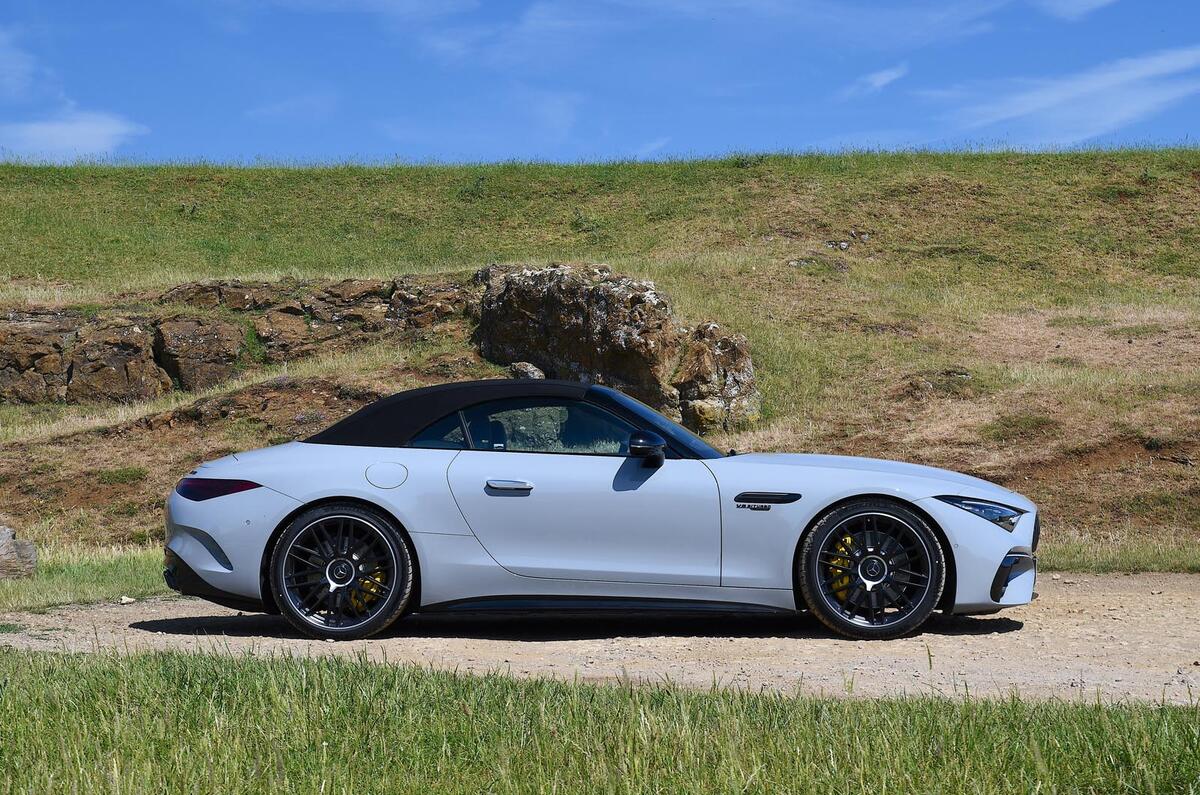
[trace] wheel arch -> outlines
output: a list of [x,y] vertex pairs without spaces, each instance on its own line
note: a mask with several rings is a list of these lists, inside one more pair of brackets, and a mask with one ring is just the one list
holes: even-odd
[[945,583],[942,595],[936,607],[949,613],[954,607],[957,584],[957,570],[954,552],[947,535],[938,522],[926,511],[915,503],[892,494],[865,492],[840,498],[821,508],[802,530],[798,537],[793,551],[792,568],[793,590],[796,595],[797,607],[803,607],[803,600],[799,586],[798,569],[800,551],[805,539],[819,521],[828,513],[850,503],[867,499],[876,499],[894,503],[915,513],[923,519],[934,532],[943,548],[946,570]]
[[421,569],[417,548],[404,524],[391,511],[379,504],[360,497],[332,495],[313,500],[302,504],[283,518],[273,530],[265,545],[260,563],[259,582],[264,608],[268,613],[279,614],[279,609],[270,586],[270,563],[275,547],[286,528],[303,512],[321,506],[335,503],[352,504],[381,514],[393,522],[403,536],[411,551],[413,574],[413,592],[409,602],[411,610],[420,605]]

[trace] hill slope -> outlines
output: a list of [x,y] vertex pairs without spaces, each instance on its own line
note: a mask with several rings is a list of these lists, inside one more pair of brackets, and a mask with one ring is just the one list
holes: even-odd
[[[654,278],[686,319],[713,318],[750,337],[765,396],[765,420],[758,428],[718,441],[741,448],[819,450],[904,458],[961,469],[1008,483],[1045,504],[1047,552],[1060,565],[1132,568],[1200,568],[1200,309],[1200,150],[1058,154],[774,156],[657,164],[442,166],[381,168],[65,167],[0,166],[0,304],[102,305],[119,294],[208,277],[387,276],[416,271],[468,271],[490,261],[604,260],[621,272]],[[66,482],[88,473],[62,461],[63,444],[94,464],[104,458],[103,436],[53,441],[54,423],[90,413],[86,408],[0,406],[0,438],[28,438],[0,462],[0,474],[50,535],[141,537],[158,522],[149,503],[118,518],[102,511],[67,516],[18,470],[41,458]],[[315,376],[360,377],[375,353],[358,363],[343,357],[309,367]],[[229,446],[266,442],[273,431],[239,426],[219,432]],[[155,473],[152,482],[127,485],[131,495],[166,486],[176,472]],[[121,421],[151,409],[123,408]],[[192,454],[211,453],[211,439]]]

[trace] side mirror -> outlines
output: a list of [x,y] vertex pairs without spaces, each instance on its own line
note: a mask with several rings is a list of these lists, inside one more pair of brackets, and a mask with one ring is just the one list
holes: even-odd
[[666,442],[664,438],[654,432],[638,430],[633,432],[630,436],[628,444],[629,456],[643,459],[643,466],[650,468],[658,468],[662,466],[665,460],[665,454]]

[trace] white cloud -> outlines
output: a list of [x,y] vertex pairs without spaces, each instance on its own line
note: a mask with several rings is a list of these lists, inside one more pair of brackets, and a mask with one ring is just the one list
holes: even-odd
[[634,153],[637,158],[648,158],[661,150],[670,143],[671,137],[667,136],[663,136],[647,142],[634,149]]
[[1033,4],[1048,14],[1072,21],[1080,19],[1098,9],[1113,4],[1117,0],[1030,0]]
[[841,0],[607,0],[611,3],[632,8],[641,15],[655,13],[735,24],[745,21],[781,26],[798,33],[811,33],[822,38],[879,50],[909,47],[982,33],[992,28],[986,17],[1009,4],[1011,0],[911,0],[905,2],[872,3]]
[[477,7],[477,0],[254,0],[248,3],[243,0],[225,0],[225,4],[243,12],[254,6],[272,6],[295,11],[319,13],[360,13],[377,14],[399,18],[427,18],[456,13]]
[[23,96],[32,84],[34,78],[35,64],[33,57],[16,45],[15,37],[11,32],[0,27],[0,98],[17,98]]
[[332,115],[338,104],[338,97],[333,91],[315,91],[267,103],[247,110],[245,116],[251,119],[267,121],[312,121],[325,119]]
[[1111,132],[1162,110],[1200,91],[1200,46],[1160,51],[1135,58],[1122,59],[1064,77],[1038,80],[1007,93],[988,92],[996,98],[969,104],[952,115],[964,130],[978,130],[1005,125],[1016,129],[1023,142],[1038,146],[1057,146],[1070,145]]
[[572,92],[547,91],[526,89],[517,93],[525,100],[530,114],[536,126],[550,141],[563,141],[569,136],[576,124],[581,96]]
[[629,20],[619,21],[596,4],[565,3],[554,0],[539,0],[526,7],[514,21],[497,25],[454,27],[428,31],[422,35],[422,42],[430,52],[451,60],[462,60],[468,57],[481,59],[494,66],[507,66],[526,61],[543,61],[557,56],[578,54],[580,48],[603,33],[628,24]]
[[840,92],[841,99],[848,99],[854,96],[879,92],[884,88],[907,75],[909,70],[907,63],[900,63],[893,66],[864,75],[859,78]]
[[109,154],[132,137],[148,132],[147,128],[115,114],[99,112],[87,112],[71,110],[47,119],[0,124],[0,153],[26,158],[61,161]]

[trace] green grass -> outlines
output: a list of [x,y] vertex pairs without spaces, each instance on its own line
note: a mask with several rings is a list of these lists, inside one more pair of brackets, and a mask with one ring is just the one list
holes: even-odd
[[489,676],[481,678],[352,660],[238,659],[165,653],[131,656],[0,652],[0,781],[5,791],[42,792],[69,789],[86,792],[406,792],[439,793],[518,792],[808,792],[819,793],[884,792],[1200,792],[1200,709],[1142,704],[1107,707],[1084,703],[928,699],[834,700],[724,691],[690,692],[667,686],[594,686]]
[[1045,433],[1056,427],[1058,423],[1053,418],[1041,415],[1028,413],[1003,414],[992,422],[986,424],[980,428],[980,435],[984,438],[994,441],[1005,442],[1029,436]]
[[1040,547],[1038,553],[1038,571],[1072,571],[1098,573],[1129,572],[1167,572],[1200,574],[1200,546],[1192,538],[1149,537],[1124,538],[1114,541],[1094,537],[1083,539],[1077,537],[1057,539]]
[[48,545],[40,548],[38,565],[34,577],[11,580],[0,580],[0,612],[47,609],[54,606],[115,600],[122,596],[141,597],[169,593],[162,579],[162,548],[102,547],[75,545]]
[[144,480],[148,473],[144,467],[136,466],[127,466],[97,471],[97,478],[100,483],[109,485],[134,483]]
[[[294,168],[202,166],[68,166],[0,165],[0,234],[8,243],[0,254],[0,272],[14,279],[113,289],[169,284],[185,278],[272,273],[323,276],[469,267],[493,260],[691,256],[720,250],[759,253],[769,260],[826,252],[824,242],[850,240],[849,262],[861,249],[886,261],[896,282],[934,281],[958,290],[1005,277],[1007,301],[1052,283],[1055,292],[1120,290],[1119,281],[1103,266],[1125,261],[1122,271],[1158,274],[1154,262],[1169,262],[1171,270],[1195,276],[1194,234],[1183,224],[1200,158],[1198,150],[1176,149],[1052,154],[992,154],[858,153],[639,163]],[[869,242],[849,237],[859,230],[871,232]],[[1156,179],[1144,185],[1138,177],[1152,171]]]

